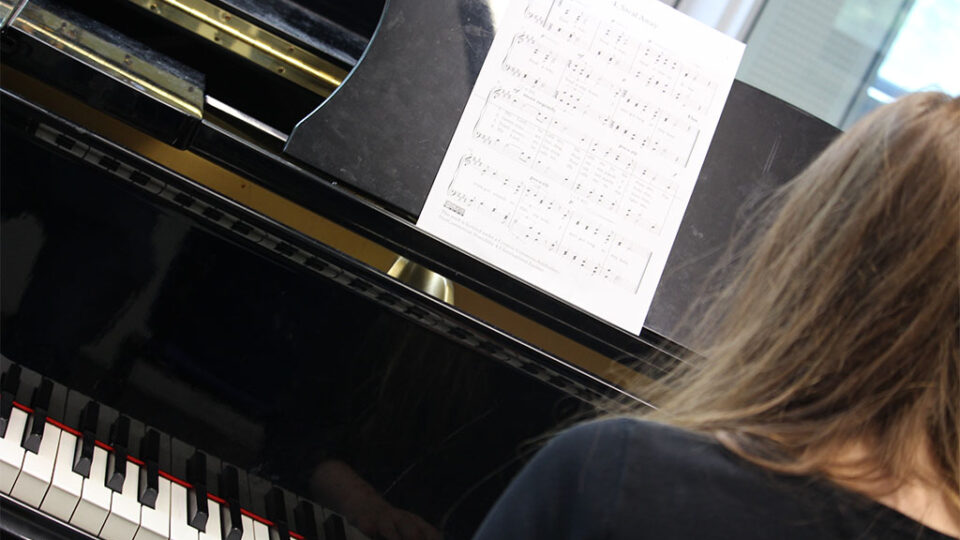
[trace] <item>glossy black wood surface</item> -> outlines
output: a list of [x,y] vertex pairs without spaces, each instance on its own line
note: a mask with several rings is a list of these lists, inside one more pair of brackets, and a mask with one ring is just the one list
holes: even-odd
[[[234,236],[197,221],[184,209],[158,203],[148,192],[44,146],[5,121],[2,136],[2,255],[2,355],[222,459],[310,498],[309,478],[316,464],[332,459],[343,459],[396,506],[410,510],[442,529],[448,538],[466,538],[531,449],[529,442],[584,409],[584,402],[524,372],[396,315],[350,286],[336,285],[288,266],[280,257],[267,257]],[[78,147],[64,139],[61,150],[74,151]]]

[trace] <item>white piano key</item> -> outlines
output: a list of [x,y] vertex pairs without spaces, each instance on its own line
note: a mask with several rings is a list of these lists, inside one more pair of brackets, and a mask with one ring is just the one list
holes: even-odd
[[243,529],[241,540],[255,540],[254,531],[254,520],[249,517],[245,515],[241,517],[242,531]]
[[138,529],[141,511],[141,505],[137,499],[139,475],[139,466],[129,461],[121,492],[113,492],[111,502],[110,510],[99,536],[106,540],[132,540]]
[[199,540],[222,540],[222,533],[220,524],[221,520],[220,504],[212,500],[209,500],[209,516],[206,524],[205,531],[199,532]]
[[72,470],[73,456],[76,444],[76,436],[66,431],[61,431],[50,488],[39,507],[42,511],[65,522],[69,521],[80,498],[84,478]]
[[83,530],[95,535],[99,534],[106,518],[110,511],[112,491],[105,484],[105,480],[107,457],[107,451],[99,447],[94,448],[89,478],[84,479],[80,499],[69,522]]
[[141,508],[140,527],[135,536],[135,540],[166,540],[169,536],[171,514],[170,510],[171,496],[171,482],[167,479],[160,476],[158,485],[157,498],[154,509],[142,504]]
[[171,540],[198,540],[198,531],[188,524],[187,507],[187,490],[182,486],[172,482],[171,487],[170,516],[170,536]]
[[43,418],[32,416],[28,422],[27,429],[30,429],[30,423],[37,421],[44,421],[42,438],[37,453],[26,452],[23,459],[23,464],[19,475],[11,491],[11,496],[35,508],[39,507],[50,485],[60,437],[61,430],[49,423]]
[[23,463],[25,451],[21,445],[21,440],[27,423],[28,415],[20,409],[12,408],[6,432],[0,442],[0,491],[9,494],[17,479]]
[[263,523],[259,521],[253,521],[253,535],[254,540],[271,540],[270,531],[269,527]]

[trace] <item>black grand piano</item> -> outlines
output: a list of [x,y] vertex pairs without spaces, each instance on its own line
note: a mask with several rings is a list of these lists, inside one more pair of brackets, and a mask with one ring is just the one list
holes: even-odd
[[496,29],[491,1],[354,0],[0,0],[2,27],[0,206],[2,210],[2,406],[0,410],[0,531],[22,538],[358,539],[372,520],[402,513],[453,539],[470,537],[491,504],[546,435],[616,404],[644,405],[643,384],[664,374],[685,350],[684,321],[694,317],[709,271],[741,225],[744,209],[794,174],[837,133],[835,129],[743,83],[735,83],[644,329],[639,336],[629,334],[418,230],[414,223]]

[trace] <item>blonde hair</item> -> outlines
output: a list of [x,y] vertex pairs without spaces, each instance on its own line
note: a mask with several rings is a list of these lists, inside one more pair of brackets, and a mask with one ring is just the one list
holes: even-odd
[[698,356],[688,358],[661,384],[657,410],[646,416],[686,428],[714,434],[728,448],[751,461],[780,472],[792,474],[824,474],[833,457],[830,453],[846,444],[866,442],[872,471],[903,482],[913,476],[916,446],[904,442],[925,432],[936,470],[953,503],[960,505],[960,439],[960,195],[960,100],[938,93],[919,93],[877,109],[831,144],[807,169],[777,192],[771,203],[778,210],[768,230],[753,241],[735,278],[718,296],[695,333]]

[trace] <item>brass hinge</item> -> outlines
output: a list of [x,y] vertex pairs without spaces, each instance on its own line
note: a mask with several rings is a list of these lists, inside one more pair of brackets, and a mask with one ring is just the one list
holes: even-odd
[[297,45],[290,42],[224,9],[203,0],[127,0],[157,15],[265,68],[313,92],[325,97],[340,85],[347,74],[345,70]]

